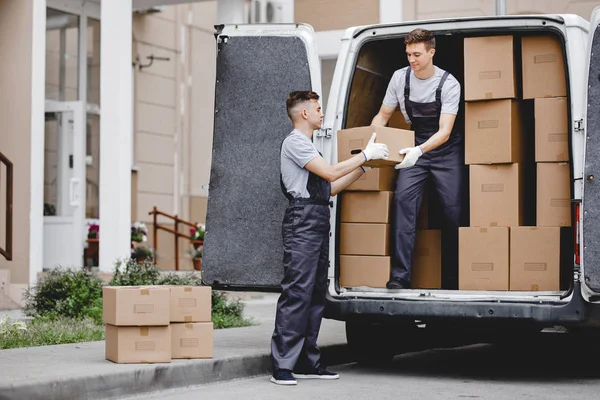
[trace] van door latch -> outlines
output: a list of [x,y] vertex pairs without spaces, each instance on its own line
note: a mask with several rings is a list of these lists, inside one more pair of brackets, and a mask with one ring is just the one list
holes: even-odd
[[332,135],[331,132],[331,128],[326,128],[324,129],[319,129],[316,134],[316,137],[319,138],[323,137],[327,139],[331,139]]
[[584,130],[583,123],[583,119],[579,119],[574,121],[574,128],[575,132],[583,132]]

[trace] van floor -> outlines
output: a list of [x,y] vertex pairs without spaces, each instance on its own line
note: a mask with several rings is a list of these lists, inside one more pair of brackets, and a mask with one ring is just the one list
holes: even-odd
[[[370,125],[373,118],[378,112],[392,76],[396,70],[409,65],[405,54],[404,37],[382,39],[372,39],[363,44],[357,57],[346,109],[345,124],[344,129]],[[435,293],[436,298],[447,295],[454,298],[458,291],[469,298],[480,296],[515,298],[537,296],[548,296],[555,297],[573,287],[573,261],[568,255],[574,255],[572,239],[561,241],[561,252],[567,255],[561,263],[560,272],[560,292],[459,291],[456,286],[458,271],[449,271],[442,252],[442,289],[421,289],[391,290],[366,287],[343,287],[344,291],[351,293],[363,292],[375,296],[389,296],[391,292],[426,299],[428,293]],[[459,132],[464,133],[465,125],[464,78],[464,38],[476,36],[492,36],[498,34],[514,34],[514,50],[515,74],[517,85],[517,98],[522,99],[522,83],[520,38],[533,33],[516,32],[509,33],[505,31],[497,33],[490,32],[485,35],[457,33],[436,36],[436,52],[434,58],[434,65],[450,72],[461,84],[461,104],[455,124]],[[525,219],[524,226],[536,226],[536,212],[535,207],[536,189],[534,135],[534,109],[532,100],[520,100],[523,107],[523,116],[528,136],[525,140],[527,152],[525,164],[531,168],[525,168]],[[438,201],[432,190],[428,188],[428,229],[440,229],[442,216]],[[469,214],[469,184],[466,180],[464,197],[464,217],[461,226],[470,227]],[[339,237],[336,251],[339,256]],[[465,166],[467,177],[469,166]],[[339,275],[339,257],[338,258],[338,277]],[[336,230],[339,232],[339,222]]]

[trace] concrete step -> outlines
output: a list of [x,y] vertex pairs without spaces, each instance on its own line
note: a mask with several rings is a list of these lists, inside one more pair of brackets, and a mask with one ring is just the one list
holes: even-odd
[[5,293],[1,292],[0,293],[0,310],[15,310],[20,309],[19,305],[18,305],[9,298]]

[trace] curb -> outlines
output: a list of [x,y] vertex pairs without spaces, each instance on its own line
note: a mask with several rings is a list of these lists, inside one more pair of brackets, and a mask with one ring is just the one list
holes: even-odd
[[[88,399],[86,400],[114,399],[120,397],[154,393],[167,390],[269,374],[271,373],[271,365],[270,354],[265,353],[251,356],[206,360],[192,360],[164,365],[158,365],[154,368],[145,368],[110,374],[87,376],[49,381],[34,381],[23,384],[0,387],[0,400],[15,400],[20,399],[37,400]],[[329,365],[338,365],[350,362],[351,358],[347,346],[340,344],[321,347],[324,361]]]

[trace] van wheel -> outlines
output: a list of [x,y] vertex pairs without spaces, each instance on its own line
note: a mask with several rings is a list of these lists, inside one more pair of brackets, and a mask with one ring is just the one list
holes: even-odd
[[346,336],[351,358],[358,363],[362,365],[374,366],[390,364],[396,354],[400,354],[402,338],[397,326],[371,323],[365,323],[346,321]]

